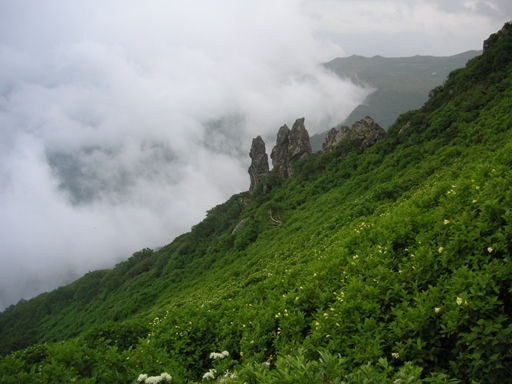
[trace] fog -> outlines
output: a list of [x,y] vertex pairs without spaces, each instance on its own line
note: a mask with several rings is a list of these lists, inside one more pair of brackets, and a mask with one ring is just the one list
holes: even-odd
[[[305,116],[309,135],[327,130],[342,120],[374,90],[359,87],[324,70],[320,63],[353,53],[365,54],[363,42],[359,53],[348,40],[353,33],[334,25],[332,7],[350,14],[373,2],[329,1],[179,1],[33,1],[0,2],[0,203],[0,309],[70,282],[88,271],[112,267],[143,247],[156,248],[169,243],[204,218],[206,211],[236,193],[248,190],[249,149],[253,137],[263,135],[269,154],[280,126]],[[469,49],[480,49],[482,41],[502,26],[502,20],[491,12],[480,16],[481,34]],[[443,2],[419,2],[451,20],[452,10],[441,9]],[[467,44],[466,17],[453,41]],[[399,9],[411,9],[410,3],[394,2]],[[389,45],[390,56],[401,45]],[[421,45],[414,54],[423,54]]]

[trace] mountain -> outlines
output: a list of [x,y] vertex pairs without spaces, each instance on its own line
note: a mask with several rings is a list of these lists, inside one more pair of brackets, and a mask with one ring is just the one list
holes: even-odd
[[[470,60],[483,52],[474,50],[447,57],[423,56],[396,58],[388,58],[377,56],[369,58],[355,55],[345,58],[337,58],[323,65],[342,78],[347,78],[362,86],[370,86],[376,90],[339,125],[349,126],[369,115],[385,129],[395,122],[399,115],[411,110],[420,108],[428,99],[428,95],[430,90],[442,84],[453,70],[463,67]],[[311,136],[311,142],[314,153],[320,149],[326,132]]]
[[[190,382],[273,383],[420,383],[503,383],[509,380],[512,367],[511,337],[512,333],[512,114],[512,23],[487,39],[485,52],[469,61],[465,67],[451,72],[445,84],[432,89],[428,101],[419,109],[404,113],[389,128],[384,138],[362,149],[352,130],[328,152],[292,160],[292,174],[280,175],[277,168],[262,175],[252,192],[238,194],[207,212],[207,218],[160,250],[143,249],[109,270],[91,272],[71,284],[11,306],[0,314],[0,383],[67,382],[79,383]],[[294,153],[288,144],[275,149]]]

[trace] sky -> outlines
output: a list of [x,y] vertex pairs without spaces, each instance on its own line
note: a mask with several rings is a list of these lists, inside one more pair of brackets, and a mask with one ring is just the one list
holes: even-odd
[[508,0],[386,0],[260,0],[256,1],[220,0],[72,0],[0,0],[0,309],[68,283],[90,271],[111,267],[143,248],[157,248],[167,244],[203,219],[208,209],[249,188],[249,152],[252,139],[261,134],[270,154],[279,127],[303,116],[310,135],[325,131],[339,123],[373,91],[336,77],[319,64],[350,55],[397,57],[420,55],[447,56],[482,48],[483,41],[512,19],[512,3]]

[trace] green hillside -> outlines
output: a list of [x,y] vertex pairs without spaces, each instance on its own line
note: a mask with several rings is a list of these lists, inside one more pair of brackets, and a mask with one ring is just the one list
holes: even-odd
[[[358,84],[375,88],[375,92],[368,96],[364,103],[356,107],[351,113],[340,125],[349,126],[369,115],[385,129],[395,122],[399,115],[411,110],[420,108],[428,99],[429,91],[443,83],[451,71],[465,66],[469,60],[482,53],[481,51],[470,51],[447,57],[421,56],[394,58],[388,58],[377,56],[369,58],[356,55],[344,58],[337,58],[323,65],[342,78],[347,78]],[[314,152],[320,150],[327,131],[311,136],[311,144]]]
[[[420,109],[402,114],[389,129],[386,137],[363,154],[349,141],[342,141],[334,151],[295,162],[293,178],[281,180],[272,173],[252,194],[242,193],[211,209],[203,221],[159,251],[143,249],[111,270],[91,272],[74,283],[7,308],[0,316],[0,383],[104,383],[165,382],[186,383],[196,382],[239,383],[505,383],[512,375],[512,260],[512,29],[510,22],[504,30],[492,36],[486,53],[469,61],[466,68],[451,72],[445,84],[432,90],[428,102]],[[245,218],[244,228],[235,233],[234,228]]]

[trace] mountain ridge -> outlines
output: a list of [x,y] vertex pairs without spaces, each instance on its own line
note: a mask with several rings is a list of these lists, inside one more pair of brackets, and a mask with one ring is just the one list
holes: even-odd
[[[372,87],[376,89],[364,102],[356,107],[343,122],[339,123],[337,127],[344,125],[350,126],[366,116],[372,116],[386,131],[401,113],[420,108],[428,99],[428,92],[443,83],[451,71],[464,66],[470,60],[483,52],[472,50],[449,56],[425,56],[419,55],[407,57],[385,57],[379,56],[367,57],[355,55],[344,58],[337,58],[322,65],[343,78],[347,78],[359,85]],[[311,136],[312,147],[314,152],[319,151],[327,131]]]

